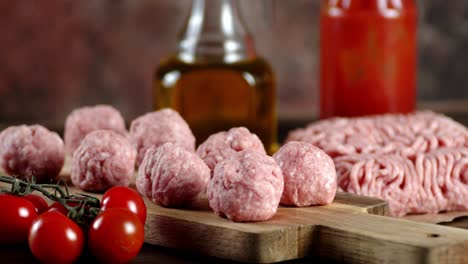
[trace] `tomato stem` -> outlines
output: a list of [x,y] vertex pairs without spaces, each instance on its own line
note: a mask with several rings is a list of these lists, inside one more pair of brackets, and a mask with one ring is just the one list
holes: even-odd
[[[8,183],[11,184],[11,188],[10,193],[21,196],[27,195],[35,191],[39,192],[50,200],[59,202],[62,206],[66,208],[68,212],[67,216],[76,222],[81,225],[86,225],[92,221],[100,212],[100,200],[90,195],[82,194],[74,194],[70,195],[67,186],[62,187],[58,184],[36,184],[34,178],[26,181],[10,176],[0,176],[0,182]],[[72,206],[69,204],[77,204],[76,206]]]
[[[61,198],[65,198],[68,196],[62,189],[59,185],[53,184],[36,184],[34,180],[35,179],[26,181],[14,177],[6,176],[0,176],[0,182],[3,182],[12,184],[11,191],[13,194],[24,195],[30,194],[34,190],[39,192],[51,200],[57,201]],[[53,189],[58,195],[50,193],[45,189]]]

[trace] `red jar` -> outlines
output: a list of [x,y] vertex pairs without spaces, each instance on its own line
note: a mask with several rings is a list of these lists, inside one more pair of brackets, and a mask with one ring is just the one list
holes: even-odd
[[325,118],[335,116],[355,116],[393,112],[406,113],[414,110],[416,99],[417,38],[417,6],[414,0],[324,0],[322,4],[320,22],[320,43],[321,47],[320,62],[320,117]]

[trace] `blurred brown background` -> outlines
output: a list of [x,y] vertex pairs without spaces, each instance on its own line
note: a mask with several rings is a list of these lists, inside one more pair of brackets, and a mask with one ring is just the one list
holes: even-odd
[[[53,129],[60,129],[66,116],[72,109],[82,105],[109,103],[118,108],[128,121],[152,108],[152,73],[160,60],[174,50],[177,34],[190,5],[189,0],[15,0],[0,0],[0,124],[41,122]],[[318,26],[319,0],[302,0],[276,1],[277,6],[274,24],[265,23],[262,1],[240,0],[246,21],[254,35],[259,53],[271,61],[279,80],[279,112],[282,119],[313,118],[318,108]],[[468,112],[468,21],[468,0],[424,0],[421,11],[423,15],[420,27],[420,57],[418,99],[421,106],[441,111]]]

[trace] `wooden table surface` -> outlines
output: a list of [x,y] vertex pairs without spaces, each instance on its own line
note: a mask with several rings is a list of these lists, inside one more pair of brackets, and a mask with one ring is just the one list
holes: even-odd
[[[176,264],[183,264],[216,263],[224,264],[225,263],[236,263],[234,262],[215,258],[172,249],[164,248],[147,244],[144,245],[138,256],[131,263],[137,264],[141,263]],[[4,264],[17,263],[32,263],[30,264],[38,263],[30,252],[27,245],[22,245],[20,246],[4,246],[0,247],[0,263]],[[296,260],[281,262],[283,264],[293,264],[311,263],[312,259],[299,259],[301,260]],[[89,256],[84,256],[78,263],[91,263],[95,262],[93,258]],[[335,263],[322,260],[319,263]],[[314,263],[317,263],[317,259],[313,259]]]

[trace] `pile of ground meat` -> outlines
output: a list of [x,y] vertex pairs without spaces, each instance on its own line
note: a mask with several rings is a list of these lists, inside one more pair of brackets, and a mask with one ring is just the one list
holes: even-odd
[[457,147],[468,146],[468,131],[464,126],[445,116],[428,111],[424,111],[406,115],[392,114],[355,118],[335,118],[319,121],[311,124],[305,128],[292,131],[289,135],[287,141],[303,141],[311,143],[323,150],[333,157],[352,154],[366,154],[375,153],[388,154],[392,153],[414,158],[418,153],[425,153],[443,147]]
[[402,216],[411,213],[437,213],[441,211],[449,211],[468,210],[468,148],[443,148],[427,153],[418,154],[414,161],[406,157],[393,154],[388,155],[374,154],[357,154],[342,156],[334,159],[339,177],[338,182],[341,189],[345,191],[363,195],[383,198],[388,201],[391,215]]
[[299,140],[311,143],[319,147],[334,158],[338,179],[338,186],[343,191],[375,197],[382,198],[388,201],[391,215],[400,216],[411,213],[436,213],[441,211],[460,210],[468,210],[468,165],[467,161],[468,131],[464,126],[445,116],[427,111],[404,115],[384,115],[356,118],[334,118],[313,123],[305,128],[292,131],[288,137],[289,141]]

